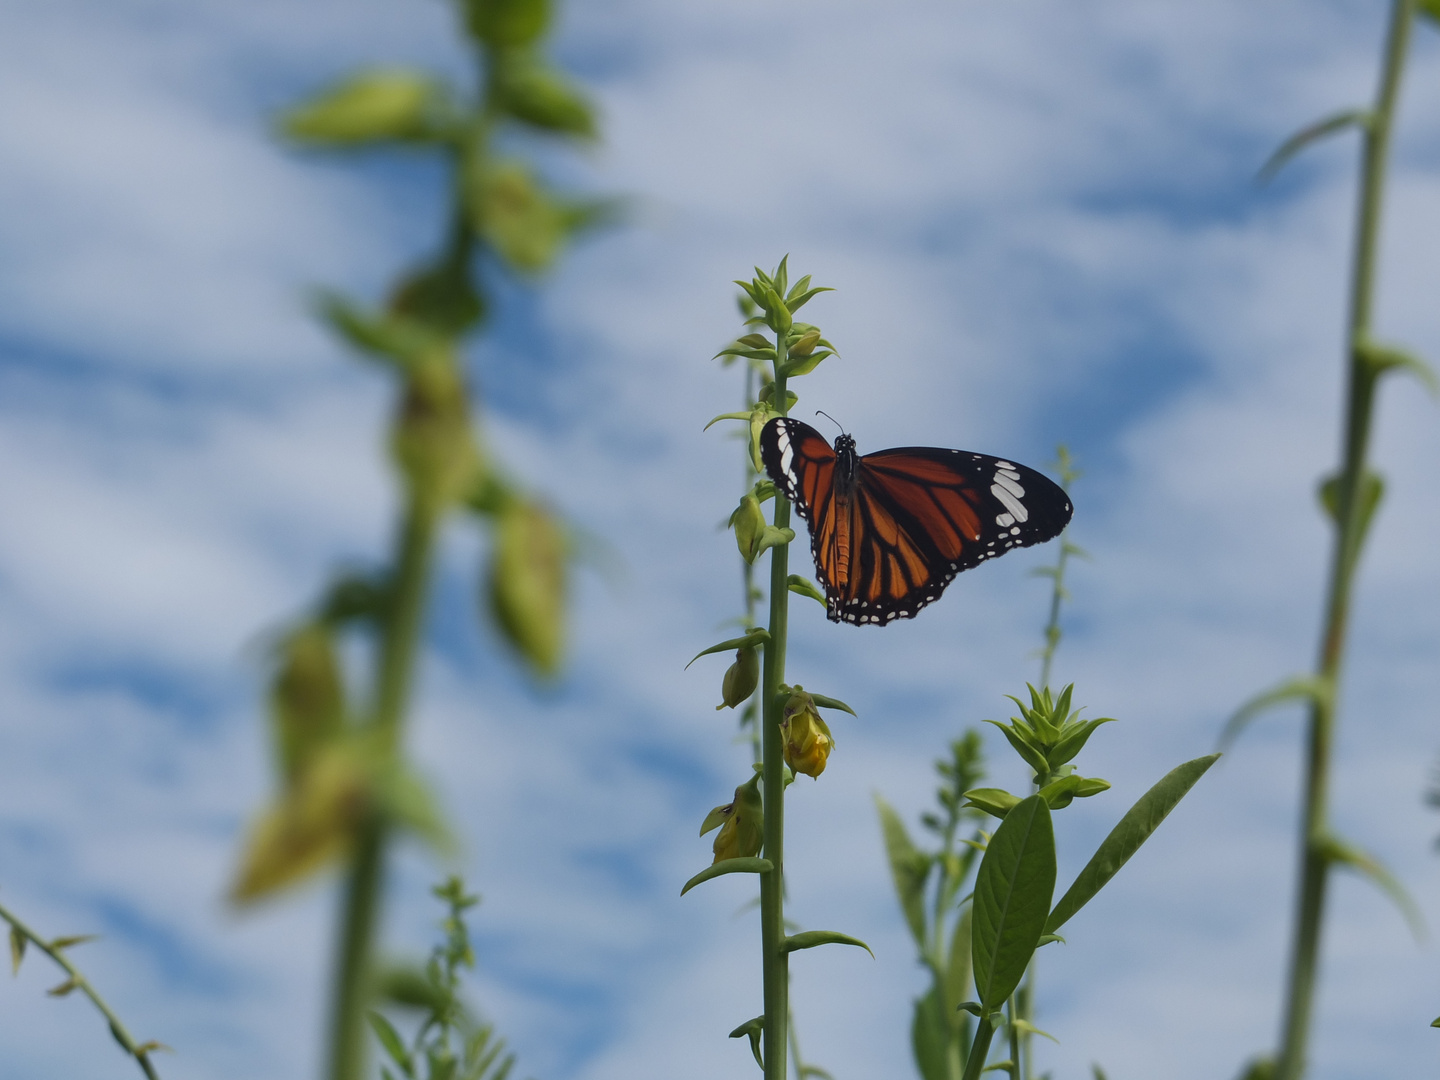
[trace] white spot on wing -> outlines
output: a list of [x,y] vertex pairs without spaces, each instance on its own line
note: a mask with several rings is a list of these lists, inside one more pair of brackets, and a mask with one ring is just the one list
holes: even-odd
[[1017,498],[1024,498],[1024,488],[1018,483],[1019,476],[1008,474],[1003,471],[998,471],[994,479],[996,484],[1004,488]]
[[996,517],[996,524],[1004,529],[1014,524],[1015,519],[1010,513],[1002,513]]
[[1017,522],[1025,522],[1028,518],[1028,511],[1014,494],[1007,488],[995,482],[990,489],[993,496],[1004,505]]

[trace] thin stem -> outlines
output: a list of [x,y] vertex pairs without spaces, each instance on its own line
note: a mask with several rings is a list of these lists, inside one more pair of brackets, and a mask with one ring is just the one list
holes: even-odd
[[[745,624],[747,629],[755,623],[758,592],[754,584],[755,576],[754,563],[742,558],[742,574],[745,608]],[[753,701],[745,708],[750,718],[750,738],[752,749],[752,762],[761,760],[763,751],[760,718]],[[744,405],[746,409],[752,408],[756,400],[756,370],[748,360],[745,365],[746,376]],[[752,488],[757,475],[752,458],[747,430],[745,442],[745,472],[747,491]]]
[[985,1062],[994,1033],[994,1027],[989,1013],[980,1020],[966,1064],[963,1080],[978,1080],[983,1070]]
[[1011,1022],[1008,1026],[1011,1065],[1009,1070],[1012,1080],[1019,1080],[1021,1073],[1021,1043],[1020,1032],[1014,1022],[1018,1017],[1019,1004],[1017,1000],[1017,994],[1012,994],[1008,1003],[1008,1013]]
[[[366,1056],[364,1012],[370,999],[375,932],[379,920],[387,829],[377,814],[361,826],[343,898],[331,1016],[330,1080],[361,1080]],[[411,499],[400,531],[397,564],[383,626],[372,728],[379,734],[386,753],[394,753],[398,747],[425,607],[436,517],[434,506]]]
[[1394,0],[1377,100],[1365,130],[1348,331],[1349,364],[1345,440],[1336,499],[1336,534],[1332,552],[1326,613],[1317,666],[1317,677],[1324,690],[1313,703],[1308,721],[1299,891],[1277,1080],[1298,1080],[1303,1075],[1316,987],[1329,862],[1323,842],[1328,828],[1328,780],[1336,724],[1335,704],[1340,680],[1353,579],[1363,538],[1366,463],[1377,375],[1365,362],[1359,347],[1369,333],[1372,318],[1383,190],[1392,128],[1416,0]]
[[[771,864],[771,869],[760,876],[764,1010],[763,1055],[765,1080],[785,1080],[787,1070],[788,956],[782,949],[784,936],[783,891],[784,781],[781,685],[783,681],[788,619],[788,543],[771,547],[769,641],[765,644],[762,681],[763,855]],[[777,332],[777,353],[773,400],[782,410],[786,399],[785,377],[780,373],[788,356],[787,334]],[[789,527],[791,507],[789,501],[777,491],[772,522],[778,529]]]
[[86,978],[69,960],[60,949],[54,947],[39,936],[20,919],[3,906],[0,906],[0,917],[25,939],[41,951],[66,972],[71,986],[85,995],[106,1019],[113,1037],[141,1068],[148,1080],[158,1080],[158,1075],[148,1058],[148,1050],[141,1050],[118,1017],[94,989]]

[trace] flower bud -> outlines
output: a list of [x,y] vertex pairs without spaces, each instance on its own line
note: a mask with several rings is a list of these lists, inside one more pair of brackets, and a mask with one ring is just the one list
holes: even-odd
[[318,750],[336,736],[342,729],[345,705],[342,677],[329,630],[321,624],[307,624],[289,635],[282,645],[270,695],[270,709],[280,768],[287,785],[292,783]]
[[747,493],[731,516],[730,524],[734,529],[737,543],[740,553],[747,563],[752,563],[761,551],[760,544],[766,525],[764,514],[759,501],[753,493]]
[[737,649],[735,660],[725,673],[722,683],[722,703],[716,706],[717,711],[726,707],[733,708],[749,699],[758,685],[760,667],[758,653],[754,647]]
[[436,509],[449,499],[455,497],[475,472],[477,456],[470,429],[468,401],[463,377],[452,355],[428,358],[411,369],[393,425],[391,439],[392,454],[411,485],[416,499]]
[[714,863],[734,858],[753,857],[759,854],[763,845],[763,801],[759,789],[759,773],[750,780],[736,789],[733,802],[712,811],[708,821],[718,816],[722,823],[713,845]]
[[785,705],[780,726],[784,743],[784,761],[794,772],[817,778],[825,769],[828,757],[834,745],[834,740],[825,722],[820,716],[812,698],[796,685]]

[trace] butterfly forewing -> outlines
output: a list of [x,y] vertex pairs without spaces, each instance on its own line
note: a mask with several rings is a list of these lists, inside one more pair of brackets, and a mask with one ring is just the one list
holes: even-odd
[[856,458],[848,436],[841,436],[833,450],[816,429],[791,418],[776,418],[761,431],[761,452],[768,474],[809,524],[817,576],[827,596],[829,618],[859,624],[880,624],[913,615],[938,597],[956,574],[1014,548],[1044,542],[1058,535],[1069,521],[1073,508],[1062,489],[1038,472],[1008,460],[966,451],[924,447],[895,448]]

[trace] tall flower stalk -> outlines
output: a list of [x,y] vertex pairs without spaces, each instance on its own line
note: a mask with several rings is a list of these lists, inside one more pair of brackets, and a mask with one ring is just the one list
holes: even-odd
[[[789,954],[830,942],[865,947],[857,939],[832,931],[786,932],[784,874],[785,789],[798,773],[819,777],[835,744],[819,708],[850,709],[840,701],[784,684],[790,591],[821,599],[814,584],[788,572],[788,545],[794,538],[790,504],[768,479],[759,479],[730,518],[742,556],[750,563],[769,551],[768,625],[748,628],[746,635],[707,648],[698,655],[736,651],[722,686],[723,701],[733,706],[743,702],[760,685],[760,761],[757,774],[736,788],[734,800],[711,811],[702,824],[702,834],[718,827],[712,866],[689,879],[681,893],[710,878],[739,871],[760,875],[761,973],[763,1012],[732,1030],[732,1037],[747,1037],[766,1080],[785,1080],[789,1047]],[[715,419],[737,419],[749,424],[750,449],[757,476],[761,471],[758,434],[769,420],[787,414],[797,398],[788,388],[789,379],[808,373],[834,352],[817,327],[794,321],[793,314],[824,289],[811,287],[808,275],[789,285],[786,259],[771,275],[757,269],[754,280],[737,282],[757,309],[746,325],[767,327],[774,335],[773,341],[757,331],[743,336],[720,353],[769,364],[770,377],[747,412],[723,414]],[[773,499],[772,520],[765,521],[762,503]]]
[[1279,1051],[1274,1063],[1260,1061],[1250,1070],[1253,1076],[1272,1075],[1279,1080],[1298,1080],[1304,1074],[1319,972],[1320,952],[1330,869],[1345,864],[1370,876],[1395,896],[1404,895],[1374,859],[1337,837],[1329,821],[1329,791],[1338,702],[1355,574],[1371,522],[1383,495],[1383,481],[1367,464],[1376,395],[1382,376],[1393,371],[1409,371],[1437,390],[1435,374],[1412,354],[1377,340],[1372,330],[1383,197],[1395,116],[1412,27],[1420,10],[1440,18],[1440,6],[1428,0],[1393,0],[1375,102],[1369,109],[1344,111],[1306,128],[1282,145],[1262,172],[1270,175],[1305,145],[1351,126],[1362,132],[1362,150],[1346,339],[1346,389],[1339,468],[1321,487],[1321,501],[1335,527],[1318,655],[1313,674],[1291,679],[1249,702],[1230,720],[1223,738],[1228,741],[1259,711],[1278,704],[1301,700],[1307,707],[1298,884]]
[[[551,265],[573,233],[603,217],[604,204],[567,199],[553,192],[527,162],[505,154],[500,136],[514,128],[577,139],[594,137],[594,116],[584,97],[542,55],[550,14],[548,0],[457,0],[458,13],[474,62],[473,87],[462,90],[422,71],[362,71],[288,113],[281,127],[300,146],[331,151],[383,150],[430,154],[445,166],[451,202],[434,255],[400,274],[383,303],[371,309],[330,293],[320,299],[320,313],[341,339],[388,371],[397,386],[388,447],[402,493],[390,559],[374,571],[340,576],[279,643],[270,700],[280,784],[277,798],[252,827],[233,890],[235,901],[250,902],[338,863],[344,880],[332,988],[327,1074],[331,1080],[359,1080],[367,1071],[366,1013],[377,987],[376,953],[388,851],[398,834],[409,831],[444,849],[449,833],[434,800],[405,755],[405,736],[440,530],[453,511],[464,511],[488,528],[493,542],[483,595],[496,626],[538,674],[551,675],[561,662],[569,542],[561,524],[543,503],[509,481],[479,437],[463,364],[464,341],[484,324],[489,307],[481,265],[527,279]],[[370,646],[369,677],[345,677],[339,638],[358,637]],[[356,702],[348,691],[357,685],[367,692]]]

